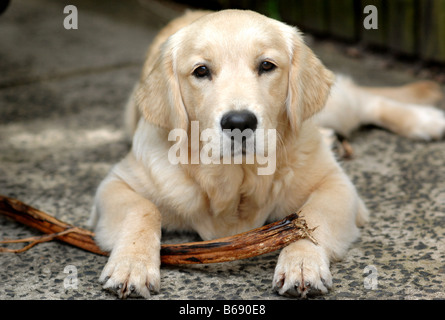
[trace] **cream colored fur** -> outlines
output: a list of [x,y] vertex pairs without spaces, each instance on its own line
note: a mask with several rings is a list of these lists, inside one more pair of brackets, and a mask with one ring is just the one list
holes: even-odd
[[[121,298],[133,293],[147,297],[160,289],[160,257],[161,229],[196,231],[203,239],[212,239],[238,233],[261,226],[268,221],[280,219],[293,212],[301,210],[310,227],[317,227],[314,233],[318,246],[307,240],[300,240],[286,247],[280,254],[273,279],[273,286],[278,293],[303,296],[309,293],[325,293],[332,285],[330,262],[342,258],[350,245],[359,235],[358,227],[368,220],[368,211],[352,184],[335,159],[328,145],[324,143],[317,126],[326,126],[346,135],[363,123],[372,123],[384,126],[408,137],[429,139],[442,137],[445,126],[444,115],[435,109],[396,101],[394,95],[398,89],[360,88],[347,78],[338,77],[334,85],[334,75],[327,70],[304,43],[297,29],[250,11],[227,10],[215,13],[191,12],[173,22],[163,29],[150,47],[141,77],[127,105],[127,122],[130,134],[134,133],[132,149],[126,157],[114,167],[98,188],[91,221],[95,224],[98,244],[105,250],[110,250],[111,254],[100,278],[105,287],[116,291]],[[218,124],[226,111],[246,109],[257,115],[259,128],[276,130],[278,139],[276,154],[276,171],[270,175],[257,175],[258,164],[172,164],[166,155],[174,142],[167,140],[170,130],[180,128],[190,133],[190,122],[199,121],[200,129],[209,128],[223,136]],[[198,79],[192,75],[194,68],[201,64],[209,66],[212,72],[212,79]],[[272,72],[260,75],[257,66],[264,60],[273,61],[276,67]]]

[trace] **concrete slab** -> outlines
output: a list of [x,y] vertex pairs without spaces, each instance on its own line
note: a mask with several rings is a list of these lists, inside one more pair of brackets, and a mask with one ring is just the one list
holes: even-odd
[[[88,1],[69,1],[79,9],[79,30],[66,30],[62,27],[64,2],[47,0],[13,0],[9,9],[0,19],[0,194],[17,198],[74,225],[85,226],[96,187],[114,163],[124,156],[129,146],[124,137],[122,123],[123,106],[138,75],[148,43],[164,21],[161,6],[156,17],[136,1],[108,1],[106,6],[95,5]],[[333,264],[334,287],[328,294],[315,299],[444,299],[445,265],[445,170],[445,141],[427,143],[410,141],[376,128],[368,128],[355,133],[352,142],[357,158],[343,163],[372,212],[370,223],[363,228],[360,240],[353,245],[344,261]],[[97,280],[107,259],[57,242],[40,244],[23,254],[0,254],[0,299],[116,299],[113,295],[103,290]],[[266,299],[289,300],[272,292],[271,283],[278,252],[259,257],[230,263],[184,267],[166,267],[161,270],[162,290],[152,299]],[[366,84],[401,84],[415,79],[403,64],[389,71],[379,58],[371,56],[359,60],[348,58],[338,46],[314,41],[310,44],[329,67],[351,74],[360,82]],[[0,238],[21,238],[39,234],[35,231],[0,217]],[[184,242],[198,239],[195,235],[165,234],[164,242]]]

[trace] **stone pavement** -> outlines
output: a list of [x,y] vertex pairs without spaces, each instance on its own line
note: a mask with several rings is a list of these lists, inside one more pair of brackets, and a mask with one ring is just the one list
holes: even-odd
[[[72,224],[85,227],[95,189],[112,165],[125,155],[129,147],[123,132],[122,119],[123,106],[139,74],[146,48],[161,25],[177,14],[177,10],[148,1],[113,1],[94,5],[92,1],[27,0],[13,0],[8,9],[0,18],[0,194],[16,198]],[[327,295],[314,299],[445,299],[445,142],[413,142],[376,128],[366,128],[355,133],[351,142],[356,154],[353,160],[343,162],[343,166],[352,178],[372,213],[370,223],[362,229],[362,236],[351,248],[345,260],[332,264],[334,287]],[[113,295],[103,290],[97,280],[107,259],[58,242],[49,242],[37,246],[22,254],[0,254],[0,299],[116,299]],[[270,288],[278,251],[259,257],[223,264],[162,268],[162,290],[154,299],[290,299],[276,295]],[[353,75],[359,83],[377,85],[394,85],[416,80],[406,66],[398,65],[389,71],[380,57],[370,55],[359,59],[349,58],[336,44],[310,41],[314,50],[329,67]],[[0,238],[21,238],[38,235],[39,233],[0,216]],[[63,29],[63,7],[69,4],[76,5],[79,15],[78,30]],[[179,242],[198,240],[195,235],[165,234],[165,242]]]

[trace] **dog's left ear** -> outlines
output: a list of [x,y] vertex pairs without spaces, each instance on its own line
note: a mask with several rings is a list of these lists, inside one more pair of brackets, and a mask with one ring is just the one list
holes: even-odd
[[289,85],[287,103],[287,112],[290,123],[293,130],[298,130],[302,122],[309,118],[318,112],[321,111],[325,104],[335,77],[333,73],[327,69],[304,42],[298,30],[294,28],[292,43],[291,64],[289,72]]

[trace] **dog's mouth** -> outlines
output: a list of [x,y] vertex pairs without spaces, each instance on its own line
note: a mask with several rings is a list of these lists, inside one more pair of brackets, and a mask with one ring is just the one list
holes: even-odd
[[251,159],[258,156],[267,158],[270,152],[274,153],[276,143],[276,134],[274,129],[268,129],[266,133],[264,129],[259,129],[254,132],[244,132],[240,134],[233,133],[227,134],[227,132],[221,136],[220,142],[222,143],[220,156],[223,158],[232,158],[239,159],[241,156],[244,162],[244,159]]
[[255,153],[256,149],[255,139],[247,137],[242,137],[241,141],[236,140],[234,137],[231,137],[231,155],[232,157],[239,154],[245,155],[253,153]]
[[238,129],[233,130],[225,130],[223,135],[226,141],[225,142],[227,152],[230,144],[230,153],[232,157],[239,155],[255,154],[256,148],[256,144],[255,131],[250,129],[246,129],[242,131]]

